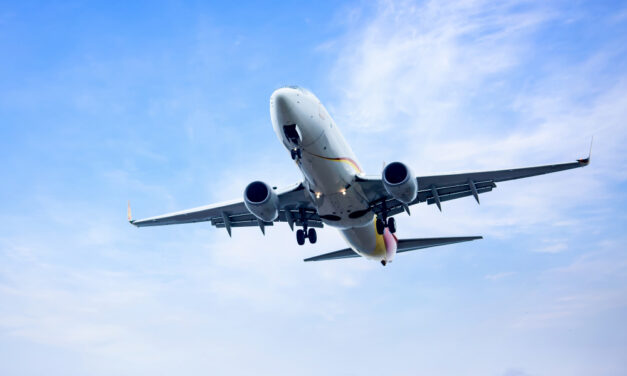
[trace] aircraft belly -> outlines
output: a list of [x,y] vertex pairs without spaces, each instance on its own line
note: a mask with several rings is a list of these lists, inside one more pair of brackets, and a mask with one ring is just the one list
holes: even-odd
[[[368,210],[368,203],[363,200],[359,195],[357,195],[354,189],[349,188],[344,193],[338,193],[322,195],[315,199],[318,213],[324,223],[332,227],[343,228],[359,227],[370,224],[374,216],[373,212]],[[350,218],[352,214],[354,218]],[[355,217],[355,214],[359,215]]]
[[299,166],[305,176],[312,186],[311,188],[318,192],[326,194],[330,194],[338,192],[352,182],[354,178],[354,173],[351,168],[343,163],[338,163],[318,157],[315,148],[303,148],[302,157],[299,162]]
[[[354,160],[352,151],[346,148],[340,135],[333,129],[329,127],[316,142],[302,149],[302,157],[298,163],[300,168],[308,183],[311,195],[318,212],[323,222],[330,226],[340,228],[359,227],[371,222],[374,214],[368,210],[369,204],[354,184],[355,176],[359,172],[359,168]],[[330,156],[349,156],[344,158]]]

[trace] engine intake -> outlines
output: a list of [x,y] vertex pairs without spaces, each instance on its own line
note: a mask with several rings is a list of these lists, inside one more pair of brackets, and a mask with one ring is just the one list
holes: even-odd
[[260,181],[256,181],[249,184],[246,188],[244,194],[244,203],[249,212],[259,219],[266,222],[270,222],[274,220],[278,217],[279,209],[279,203],[277,195],[272,188],[265,183]]
[[382,178],[385,189],[392,197],[401,202],[407,204],[412,202],[416,198],[418,191],[418,186],[417,181],[409,168],[404,164],[400,162],[394,162],[387,165],[384,169],[382,174]]

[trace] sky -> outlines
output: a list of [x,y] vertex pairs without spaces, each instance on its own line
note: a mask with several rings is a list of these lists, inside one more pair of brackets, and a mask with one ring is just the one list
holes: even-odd
[[[333,2],[1,2],[0,7],[0,331],[0,375],[237,375],[260,374],[285,375],[627,375],[627,136],[627,4],[619,1],[389,1]],[[424,204],[396,217],[399,238],[482,235],[484,240],[403,254],[386,267],[363,258],[304,264],[302,258],[346,247],[336,229],[318,230],[318,244],[299,247],[286,224],[267,228],[265,238],[257,228],[233,229],[233,238],[206,223],[136,229],[125,221],[128,200],[137,219],[238,197],[253,179],[284,187],[303,178],[271,129],[268,98],[275,89],[288,84],[309,88],[325,104],[368,174],[379,175],[384,163],[399,160],[409,164],[417,175],[510,168],[571,161],[586,156],[594,135],[590,167],[501,184],[476,204],[472,197],[444,203],[442,212]]]

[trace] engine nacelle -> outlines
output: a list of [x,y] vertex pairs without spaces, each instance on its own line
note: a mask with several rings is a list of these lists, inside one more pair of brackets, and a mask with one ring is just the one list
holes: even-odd
[[260,181],[256,181],[249,184],[246,188],[244,194],[244,202],[246,207],[254,216],[263,221],[270,222],[274,220],[278,217],[279,209],[279,201],[277,196],[273,189],[265,183]]
[[405,204],[412,202],[416,198],[418,191],[418,186],[417,181],[409,168],[404,164],[400,162],[394,162],[387,165],[384,169],[382,174],[382,178],[385,189],[395,199]]

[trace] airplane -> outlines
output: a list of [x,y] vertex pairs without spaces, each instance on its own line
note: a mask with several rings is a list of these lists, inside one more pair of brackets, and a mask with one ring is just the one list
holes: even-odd
[[297,226],[296,236],[297,244],[302,245],[308,240],[312,244],[316,243],[317,237],[316,229],[326,225],[338,229],[350,247],[303,260],[314,261],[360,257],[378,261],[384,266],[393,260],[396,254],[431,247],[483,239],[479,236],[398,239],[395,234],[397,226],[394,216],[404,212],[410,215],[410,206],[421,203],[435,204],[441,212],[443,202],[471,196],[479,203],[479,195],[493,190],[497,183],[587,166],[591,156],[574,162],[503,170],[424,176],[415,176],[409,166],[401,162],[393,162],[384,166],[381,176],[366,176],[353,152],[325,107],[313,93],[299,86],[284,86],[273,92],[270,99],[271,120],[274,131],[303,175],[303,181],[280,190],[261,181],[253,181],[244,189],[243,198],[138,220],[132,219],[129,202],[128,219],[131,224],[138,227],[191,223],[207,221],[217,228],[225,228],[230,237],[233,228],[257,226],[265,236],[265,228],[279,222],[286,222],[292,230]]

